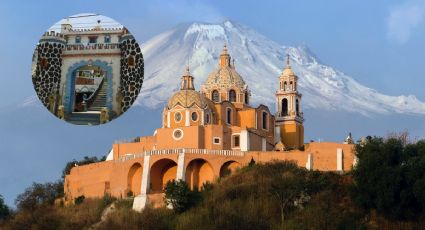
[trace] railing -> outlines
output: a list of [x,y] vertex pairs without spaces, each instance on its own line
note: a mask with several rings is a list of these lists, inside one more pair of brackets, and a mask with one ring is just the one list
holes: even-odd
[[90,108],[98,94],[100,90],[102,90],[103,87],[105,87],[103,83],[104,83],[105,79],[105,77],[103,77],[98,87],[95,92],[92,93],[89,98],[84,99],[85,103],[86,101],[87,108]]
[[66,45],[66,49],[67,51],[78,50],[97,50],[112,49],[116,49],[120,48],[120,43],[103,43],[99,44],[90,44],[86,45],[82,44],[70,44]]
[[146,156],[164,155],[173,154],[183,154],[181,153],[190,154],[199,154],[210,155],[231,156],[241,157],[245,156],[245,152],[243,151],[225,150],[218,150],[200,149],[181,148],[177,149],[171,149],[151,150],[147,150],[141,153],[131,154],[127,154],[118,158],[116,161],[121,162],[123,162],[134,159],[139,158]]

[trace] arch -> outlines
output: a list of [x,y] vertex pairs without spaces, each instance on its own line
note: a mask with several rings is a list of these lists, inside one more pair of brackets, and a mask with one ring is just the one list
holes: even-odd
[[66,75],[66,81],[65,94],[63,95],[64,109],[66,114],[72,113],[75,105],[75,100],[74,102],[75,94],[75,82],[76,74],[77,70],[84,66],[90,65],[99,67],[103,69],[106,73],[106,78],[108,87],[107,90],[107,107],[109,111],[112,111],[112,67],[105,61],[96,60],[91,62],[87,61],[81,61],[74,64],[68,68]]
[[245,92],[245,104],[249,104],[249,93],[247,92]]
[[127,180],[127,192],[131,192],[132,195],[135,196],[139,195],[141,193],[141,189],[142,171],[142,167],[140,163],[134,163],[130,168],[128,173]]
[[220,169],[220,177],[224,177],[233,173],[238,169],[241,168],[241,164],[239,162],[231,160],[232,161],[228,161],[223,164]]
[[285,80],[284,85],[284,91],[287,91],[287,82]]
[[206,160],[198,158],[193,160],[189,162],[188,166],[186,168],[186,173],[185,177],[186,181],[189,186],[190,189],[194,190],[201,189],[204,183],[208,182],[212,182],[214,179],[214,173],[213,169],[209,163]]
[[219,102],[220,100],[219,92],[217,90],[213,90],[212,93],[212,101],[215,102]]
[[300,100],[296,99],[296,115],[299,116],[299,101]]
[[265,111],[263,111],[262,114],[262,129],[263,129],[267,130],[268,128],[268,113]]
[[281,107],[282,111],[282,116],[287,116],[288,114],[288,101],[285,97],[284,99],[282,99],[281,105],[282,109]]
[[290,89],[292,92],[293,88],[293,83],[294,82],[290,81],[289,91]]
[[157,161],[151,166],[150,173],[150,191],[153,193],[158,193],[163,192],[164,189],[167,182],[171,180],[175,180],[176,179],[177,167],[177,163],[174,161],[170,159],[164,158],[166,159],[161,159]]
[[232,102],[236,102],[236,91],[232,89],[230,90],[229,91],[229,101]]

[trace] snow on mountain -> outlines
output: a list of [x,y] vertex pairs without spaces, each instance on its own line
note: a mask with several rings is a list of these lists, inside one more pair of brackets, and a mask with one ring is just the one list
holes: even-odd
[[349,76],[331,67],[320,63],[319,59],[305,46],[291,47],[278,44],[246,26],[230,21],[217,24],[196,23],[180,26],[160,34],[141,45],[145,60],[145,80],[140,94],[135,104],[150,108],[161,108],[168,99],[179,87],[180,78],[188,62],[192,73],[195,78],[195,84],[197,91],[209,74],[217,67],[218,59],[224,44],[228,44],[229,53],[235,61],[236,69],[245,80],[252,92],[251,102],[254,106],[261,103],[266,104],[273,110],[275,101],[274,93],[278,86],[278,78],[283,68],[286,55],[289,54],[292,67],[299,78],[300,91],[303,95],[303,104],[304,108],[333,111],[345,111],[357,113],[364,115],[397,113],[404,114],[425,114],[425,103],[420,101],[414,95],[404,96],[391,96],[382,94],[359,83]]

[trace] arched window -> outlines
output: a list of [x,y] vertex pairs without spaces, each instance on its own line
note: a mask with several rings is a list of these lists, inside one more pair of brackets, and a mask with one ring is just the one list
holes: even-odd
[[231,120],[232,110],[231,108],[227,108],[227,113],[226,120],[227,124],[231,124]]
[[235,90],[230,90],[229,93],[229,101],[232,102],[236,102],[236,94]]
[[287,91],[287,82],[285,80],[284,85],[284,91]]
[[282,116],[287,116],[288,114],[288,101],[285,97],[282,101],[281,105],[282,109]]
[[293,90],[293,82],[291,80],[289,90]]
[[262,127],[263,129],[267,129],[268,118],[268,114],[267,112],[263,112],[262,115]]
[[80,44],[81,42],[81,37],[80,36],[76,36],[75,38],[75,42],[76,44]]
[[300,100],[296,99],[296,115],[299,116],[299,101]]
[[209,124],[210,122],[210,115],[208,114],[206,114],[206,124]]
[[250,93],[246,92],[245,95],[245,104],[249,104],[249,95],[248,94]]
[[110,43],[111,41],[111,36],[109,35],[105,35],[104,39],[104,43]]
[[215,89],[212,93],[212,98],[213,102],[219,102],[219,92],[216,90]]

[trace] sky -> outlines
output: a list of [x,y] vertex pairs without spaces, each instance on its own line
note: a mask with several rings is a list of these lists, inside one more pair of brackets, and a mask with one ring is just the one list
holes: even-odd
[[[280,44],[290,46],[305,45],[320,58],[322,62],[344,72],[361,83],[389,95],[413,95],[425,102],[425,78],[423,69],[425,57],[425,47],[423,43],[425,36],[425,1],[411,0],[404,1],[396,0],[369,0],[346,1],[334,0],[312,1],[303,0],[293,1],[260,1],[250,0],[230,1],[218,0],[144,1],[132,0],[126,1],[94,0],[90,1],[74,0],[71,5],[68,1],[47,0],[39,1],[16,1],[6,0],[0,2],[0,43],[2,47],[0,54],[1,81],[0,90],[0,114],[14,105],[21,104],[35,93],[31,80],[31,59],[36,44],[41,35],[56,22],[68,16],[83,13],[98,13],[112,18],[127,27],[141,44],[155,35],[179,24],[196,21],[201,22],[217,22],[230,19],[250,27]],[[17,166],[13,163],[7,164],[5,159],[15,162],[26,157],[22,152],[27,151],[31,146],[22,145],[8,150],[13,152],[1,152],[0,167],[9,167],[0,172],[0,184],[14,186],[10,189],[0,186],[0,194],[5,194],[8,204],[13,204],[14,197],[30,184],[29,180],[49,180],[59,175],[52,176],[51,171],[39,172],[40,176],[33,176],[21,183],[16,182],[21,174],[15,178],[3,174]],[[35,150],[24,154],[41,154],[40,159],[30,158],[41,168],[46,159],[61,158],[62,163],[73,158],[81,157],[83,148],[93,151],[101,151],[91,146],[83,146],[77,149],[66,149],[67,158],[40,153],[40,145]],[[20,126],[25,124],[31,127],[35,123],[28,124],[13,120],[14,125],[0,126],[0,144],[5,144],[10,134],[19,135],[10,129],[19,129],[23,138],[28,138],[25,133],[37,134]],[[102,143],[106,145],[125,133],[118,122],[104,129],[109,131],[118,130],[111,135],[102,134],[103,139]],[[54,117],[45,115],[44,119],[52,119],[49,127],[57,126],[69,136],[82,132],[73,127],[60,124]],[[142,127],[132,128],[132,135],[142,131]],[[61,164],[54,169],[60,173]],[[26,162],[24,167],[31,167],[30,163]],[[96,131],[90,131],[91,135],[96,135]],[[49,136],[42,136],[48,142]],[[103,147],[102,151],[108,151],[107,147]],[[96,142],[101,137],[95,137]],[[73,143],[79,143],[76,138]],[[132,118],[136,119],[133,113]]]

